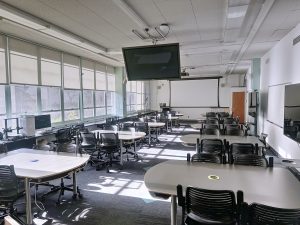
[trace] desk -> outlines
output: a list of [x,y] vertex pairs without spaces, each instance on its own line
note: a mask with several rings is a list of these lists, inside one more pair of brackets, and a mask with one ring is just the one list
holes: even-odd
[[67,153],[61,153],[46,151],[27,149],[23,148],[18,150],[12,151],[5,154],[0,154],[0,165],[14,165],[16,175],[20,178],[24,178],[25,183],[26,201],[26,216],[27,224],[32,224],[31,199],[30,186],[30,182],[44,182],[63,177],[70,173],[74,174],[73,175],[73,181],[74,195],[77,196],[76,172],[86,164],[89,159],[89,155],[78,155]]
[[[226,164],[198,163],[189,163],[185,161],[172,160],[161,163],[149,169],[146,173],[144,178],[145,184],[149,191],[153,193],[159,193],[171,196],[171,225],[176,225],[176,206],[177,208],[176,197],[177,193],[176,188],[179,183],[185,188],[188,186],[193,186],[205,189],[220,190],[231,190],[236,193],[239,189],[244,192],[244,201],[250,204],[254,202],[269,205],[274,207],[291,208],[300,208],[300,183],[294,175],[285,168],[279,167],[271,167],[267,168],[250,166],[237,166]],[[221,178],[218,180],[212,180],[208,179],[208,175],[216,175]]]
[[156,139],[158,142],[158,130],[165,126],[165,123],[159,122],[148,122],[148,127],[151,129],[155,129],[156,131]]
[[132,133],[131,131],[122,131],[104,130],[95,130],[90,132],[97,133],[118,133],[118,137],[120,141],[120,150],[121,148],[120,157],[120,164],[122,167],[123,163],[123,141],[130,141],[130,140],[134,141],[145,137],[146,135],[146,133],[142,132],[136,132]]
[[180,138],[182,142],[186,143],[187,144],[197,144],[197,138],[201,139],[206,139],[206,138],[210,139],[215,138],[223,140],[225,139],[230,143],[250,143],[255,144],[257,143],[259,147],[264,147],[264,144],[255,136],[239,136],[221,135],[206,135],[192,134],[188,134],[190,135],[185,135]]

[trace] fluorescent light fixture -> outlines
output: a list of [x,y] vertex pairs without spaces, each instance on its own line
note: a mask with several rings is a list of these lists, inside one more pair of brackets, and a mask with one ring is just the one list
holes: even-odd
[[143,36],[138,32],[138,31],[133,29],[132,32],[141,39],[144,40],[147,38]]
[[27,27],[48,35],[55,38],[83,48],[91,51],[97,53],[106,53],[106,48],[103,47],[83,38],[64,29],[46,22],[25,12],[11,6],[3,2],[0,2],[0,14],[1,20],[6,22]]
[[42,30],[47,29],[47,24],[43,24],[42,22],[33,21],[33,17],[29,15],[26,15],[22,14],[22,12],[13,8],[9,6],[4,3],[0,2],[0,17],[2,17],[2,20],[10,21],[13,22],[29,27],[36,30]]
[[149,27],[149,26],[134,10],[123,0],[113,0],[114,3],[126,14],[141,28],[144,29]]
[[240,6],[237,6],[229,7],[228,10],[227,18],[232,19],[243,17],[245,16],[248,8],[248,5],[244,5]]

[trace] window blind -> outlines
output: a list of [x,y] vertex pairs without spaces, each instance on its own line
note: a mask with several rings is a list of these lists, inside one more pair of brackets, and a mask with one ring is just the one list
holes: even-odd
[[64,54],[63,58],[64,60],[64,86],[65,88],[76,89],[80,89],[80,80],[79,61],[79,57]]

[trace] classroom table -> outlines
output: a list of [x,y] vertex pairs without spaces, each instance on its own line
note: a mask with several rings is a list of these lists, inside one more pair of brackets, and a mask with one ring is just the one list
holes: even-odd
[[[250,166],[241,166],[226,164],[200,163],[194,163],[185,161],[173,160],[161,163],[149,169],[146,173],[144,178],[145,184],[151,194],[155,196],[155,194],[163,194],[171,197],[171,225],[176,225],[177,201],[176,202],[177,194],[176,188],[178,184],[182,185],[184,189],[189,186],[199,187],[199,188],[215,190],[231,190],[236,193],[240,189],[244,194],[244,201],[250,204],[254,202],[269,205],[274,207],[289,208],[300,208],[300,183],[296,177],[287,169],[282,167],[267,167],[269,168]],[[213,175],[217,176],[220,179],[209,179]]]
[[[158,133],[159,129],[160,129],[165,126],[165,123],[161,122],[148,122],[148,127],[151,129],[155,129],[156,133],[156,140],[158,143]],[[149,143],[150,145],[150,142]]]
[[76,197],[77,193],[76,172],[80,170],[89,160],[90,156],[85,154],[79,154],[58,152],[50,151],[36,150],[24,148],[8,152],[9,153],[0,154],[0,165],[14,165],[16,176],[20,178],[24,178],[25,183],[26,203],[26,220],[27,224],[32,224],[31,199],[30,183],[35,183],[46,182],[54,179],[61,178],[71,173],[72,173],[73,177],[73,196]]
[[131,141],[131,140],[135,142],[136,140],[144,138],[146,135],[146,133],[142,132],[136,132],[126,131],[122,131],[104,130],[94,130],[90,132],[97,133],[118,133],[118,137],[120,141],[120,151],[121,149],[120,156],[120,164],[122,167],[123,163],[123,141]]

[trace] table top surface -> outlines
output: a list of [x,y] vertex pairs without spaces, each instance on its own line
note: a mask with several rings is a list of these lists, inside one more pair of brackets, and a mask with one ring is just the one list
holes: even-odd
[[251,136],[239,136],[221,135],[209,135],[191,134],[187,134],[189,135],[184,135],[180,138],[182,142],[183,142],[187,144],[196,144],[197,142],[197,138],[201,139],[213,139],[215,138],[223,140],[225,139],[231,143],[247,143],[258,144],[258,146],[262,147],[265,145],[257,138],[259,137]]
[[142,138],[146,136],[146,133],[142,132],[137,132],[125,131],[121,131],[105,130],[95,130],[90,132],[97,133],[118,133],[118,138],[121,140],[133,140]]
[[154,127],[152,128],[157,127],[161,127],[165,126],[165,123],[161,122],[148,122],[148,126],[151,128]]
[[[190,163],[183,161],[172,160],[161,163],[149,169],[144,178],[145,184],[149,191],[166,194],[177,195],[176,190],[176,186],[180,183],[183,187],[192,186],[205,189],[218,190],[231,190],[236,193],[239,190],[243,191],[244,195],[244,201],[250,204],[251,203],[255,202],[276,207],[289,208],[300,208],[300,196],[299,192],[300,188],[300,183],[296,177],[289,171],[285,168],[279,167],[272,167],[268,168],[249,166],[238,166],[226,164],[198,163]],[[220,178],[215,180],[209,178],[210,175],[214,175]]]
[[41,150],[36,150],[23,148],[21,149],[15,150],[4,154],[0,154],[0,165],[14,165],[16,175],[19,177],[24,177],[34,179],[40,179],[61,174],[67,172],[72,171],[77,168],[79,168],[86,164],[90,157],[89,155],[83,154],[83,155],[72,153],[66,153]]

